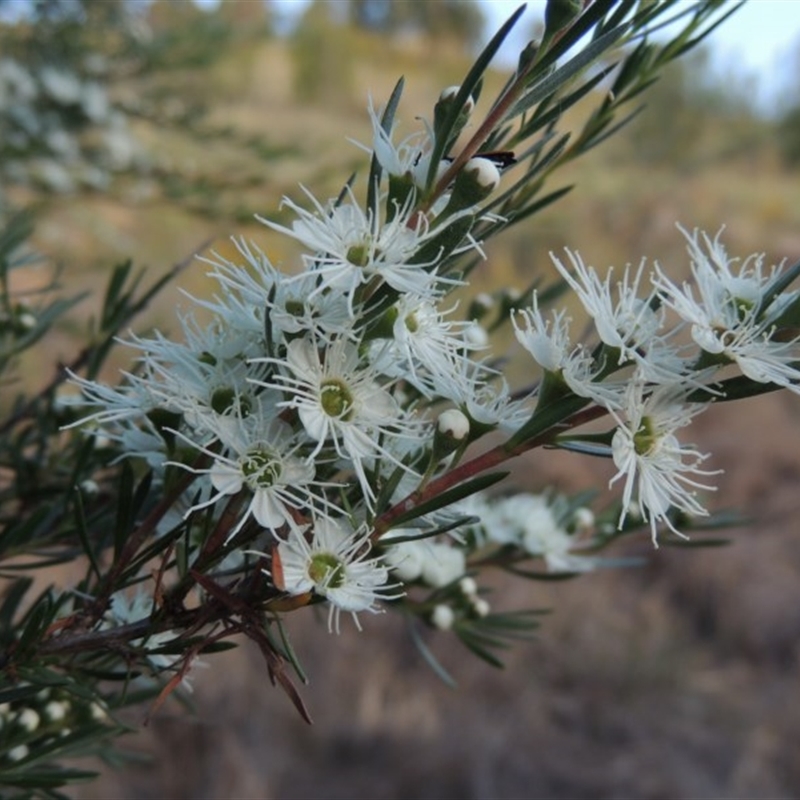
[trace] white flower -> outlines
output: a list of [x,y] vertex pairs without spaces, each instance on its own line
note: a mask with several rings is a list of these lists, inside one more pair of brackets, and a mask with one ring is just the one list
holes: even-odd
[[275,362],[289,370],[290,374],[279,374],[270,386],[283,390],[290,396],[277,405],[296,410],[308,436],[318,444],[308,458],[313,460],[327,444],[333,447],[339,457],[351,461],[368,503],[375,499],[364,461],[384,457],[401,467],[407,468],[380,440],[384,437],[420,438],[420,428],[403,412],[387,390],[377,383],[375,369],[361,365],[357,346],[340,338],[320,350],[309,338],[290,341],[285,361]]
[[511,396],[507,383],[499,373],[482,363],[474,361],[465,356],[454,362],[449,372],[442,372],[434,375],[434,386],[437,394],[452,401],[456,405],[474,422],[487,427],[498,427],[505,431],[517,430],[531,415],[525,400],[514,400]]
[[330,601],[328,628],[339,633],[339,618],[342,611],[351,613],[356,625],[360,629],[357,612],[379,613],[378,600],[400,597],[396,584],[387,585],[388,571],[378,557],[370,557],[371,549],[369,531],[363,528],[355,531],[344,521],[321,518],[315,521],[312,531],[291,528],[286,539],[279,542],[275,552],[272,574],[276,587],[294,596],[313,591]]
[[553,311],[552,320],[546,320],[538,306],[538,297],[534,291],[532,308],[520,310],[524,327],[519,325],[513,313],[511,319],[517,340],[542,368],[561,377],[571,391],[578,396],[593,400],[606,407],[619,405],[621,384],[609,381],[597,381],[600,371],[587,349],[581,345],[573,346],[570,341],[569,330],[570,319],[565,316],[565,310]]
[[464,550],[444,542],[427,542],[427,551],[422,566],[421,580],[426,584],[435,588],[440,588],[449,584],[462,577],[466,571],[466,559]]
[[455,369],[455,364],[467,357],[466,352],[477,348],[465,337],[472,324],[465,322],[446,320],[446,312],[442,312],[428,299],[404,293],[390,311],[395,317],[392,327],[392,339],[377,339],[372,346],[371,358],[376,368],[388,376],[406,379],[425,396],[431,396],[435,391],[437,383],[446,382],[446,376]]
[[[122,591],[114,593],[111,597],[110,607],[102,624],[103,628],[123,626],[149,619],[152,615],[154,607],[154,599],[140,589],[131,598]],[[180,633],[169,630],[151,634],[145,638],[136,639],[130,642],[131,647],[142,647],[147,653],[147,659],[156,671],[176,669],[181,659],[181,655],[170,655],[151,652],[159,649],[176,638]],[[184,688],[191,691],[187,670],[180,683]],[[194,659],[192,666],[205,666],[200,660]]]
[[787,302],[779,295],[767,308],[763,307],[762,298],[766,287],[781,271],[780,266],[774,266],[767,272],[763,267],[763,255],[752,255],[736,266],[740,259],[729,258],[720,241],[720,233],[713,240],[696,230],[692,235],[681,229],[688,242],[692,274],[695,280],[699,297],[695,299],[693,287],[685,281],[680,288],[659,268],[655,282],[665,303],[691,325],[692,338],[705,352],[734,361],[745,376],[759,383],[773,383],[800,394],[800,371],[794,366],[800,358],[800,336],[786,341],[773,341],[774,322]]
[[665,321],[664,308],[653,308],[656,291],[653,287],[645,297],[638,296],[644,273],[644,260],[634,272],[627,265],[620,281],[612,283],[613,268],[602,282],[594,268],[585,266],[579,254],[567,251],[575,276],[551,252],[551,258],[564,279],[576,293],[595,323],[597,333],[603,343],[619,353],[618,362],[620,367],[632,361],[648,381],[670,383],[679,379],[685,370],[685,364],[674,349],[666,343],[666,336],[661,333]]
[[246,416],[268,402],[268,398],[255,394],[251,380],[264,376],[268,371],[265,365],[252,366],[251,357],[262,354],[259,338],[252,333],[222,325],[218,319],[202,329],[191,317],[181,319],[186,343],[171,342],[158,333],[151,339],[132,338],[130,343],[142,351],[142,378],[148,391],[159,407],[185,416],[187,423],[198,432],[208,431],[219,417],[234,416]]
[[480,618],[485,618],[491,612],[491,607],[489,603],[485,598],[479,597],[474,597],[471,602],[473,613]]
[[220,453],[192,443],[202,451],[215,459],[211,468],[199,470],[179,464],[190,471],[209,475],[215,494],[188,509],[185,516],[215,503],[224,496],[237,494],[246,488],[252,496],[244,514],[228,536],[228,541],[237,534],[251,515],[263,527],[274,532],[286,524],[293,524],[292,510],[309,512],[325,503],[313,493],[315,469],[314,464],[295,455],[301,444],[294,435],[290,426],[278,418],[267,419],[261,412],[242,419],[230,419],[225,425],[221,420],[215,427],[216,435],[224,450]]
[[[432,150],[434,137],[430,125],[423,120],[424,130],[409,135],[396,146],[392,141],[392,131],[387,132],[383,127],[380,116],[369,99],[368,110],[373,129],[373,152],[382,168],[391,176],[400,177],[410,176],[417,188],[424,187],[430,163],[430,155]],[[440,162],[440,170],[442,174],[448,165],[444,162]]]
[[527,493],[520,493],[492,501],[482,515],[481,526],[488,541],[503,545],[512,544],[524,549],[529,555],[544,559],[549,572],[581,572],[594,569],[601,561],[592,557],[576,555],[574,551],[579,550],[584,544],[564,528],[563,513],[559,513],[558,502],[553,503],[547,496]]
[[466,571],[466,558],[463,550],[448,543],[432,541],[427,537],[393,544],[391,538],[412,533],[412,529],[394,529],[389,537],[381,541],[386,548],[382,558],[402,581],[407,582],[419,580],[429,586],[436,588],[440,588],[462,577]]
[[353,325],[346,297],[337,292],[315,292],[318,277],[313,273],[305,273],[301,276],[288,276],[276,269],[265,254],[256,246],[233,238],[233,243],[246,262],[246,267],[230,261],[215,253],[213,259],[203,259],[215,269],[208,275],[218,282],[223,291],[213,302],[191,298],[238,330],[247,330],[260,337],[264,335],[266,321],[270,327],[268,332],[276,342],[284,342],[284,335],[311,332],[318,335],[347,333]]
[[695,476],[704,477],[720,472],[702,470],[699,465],[708,457],[691,446],[681,444],[675,436],[676,430],[689,424],[693,417],[705,409],[706,405],[685,403],[686,390],[680,386],[657,387],[649,396],[645,396],[645,386],[641,380],[633,380],[629,385],[625,398],[624,417],[617,412],[611,411],[618,424],[612,440],[613,460],[619,471],[610,481],[610,485],[621,478],[625,478],[619,527],[622,527],[635,491],[643,517],[650,522],[653,541],[657,546],[657,526],[662,521],[674,532],[681,535],[667,516],[670,508],[676,508],[692,516],[706,516],[708,512],[696,497],[696,489],[713,491],[715,487],[698,481]]
[[[400,580],[405,583],[411,582],[419,579],[422,573],[422,567],[427,553],[423,541],[409,540],[393,544],[389,541],[380,543],[387,545],[382,559]],[[394,529],[391,535],[396,536],[406,535],[412,532],[412,529]]]
[[[422,246],[439,233],[439,228],[431,228],[425,215],[416,215],[410,202],[401,208],[390,221],[381,224],[369,213],[364,212],[349,192],[346,201],[326,208],[310,194],[306,191],[316,213],[305,210],[287,198],[282,202],[296,213],[298,219],[288,228],[258,217],[263,224],[300,242],[314,253],[303,257],[308,271],[320,277],[315,293],[331,288],[344,292],[352,309],[355,291],[371,280],[383,281],[396,290],[425,296],[434,291],[437,284],[447,280],[438,276],[430,268],[433,263],[414,263],[414,258]],[[456,214],[447,219],[448,225],[455,220]]]

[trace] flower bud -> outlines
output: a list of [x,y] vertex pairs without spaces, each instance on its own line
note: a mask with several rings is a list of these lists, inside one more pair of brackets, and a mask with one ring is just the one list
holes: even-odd
[[500,173],[498,168],[490,159],[477,156],[467,162],[455,179],[449,201],[441,216],[445,217],[457,212],[474,207],[493,193],[499,184],[500,180]]
[[19,329],[22,334],[30,331],[36,327],[37,321],[36,317],[28,311],[25,311],[19,314],[16,321]]
[[457,442],[462,441],[469,433],[469,421],[465,415],[458,409],[448,409],[440,414],[437,421],[437,432]]
[[476,597],[478,589],[477,584],[473,578],[469,576],[466,576],[459,581],[459,588],[464,595],[469,598]]
[[51,722],[57,722],[63,720],[65,717],[69,706],[65,703],[57,701],[51,701],[44,707],[44,714],[47,720]]
[[488,335],[483,327],[477,321],[473,321],[464,331],[464,339],[467,346],[472,349],[480,349],[486,347],[488,343]]
[[443,604],[437,604],[434,608],[431,614],[431,622],[438,630],[447,630],[451,629],[455,620],[455,614],[450,606]]
[[93,497],[98,495],[100,490],[99,486],[96,481],[90,479],[86,479],[79,484],[79,488],[82,494],[88,497]]
[[594,527],[595,517],[591,509],[584,507],[578,507],[574,513],[573,518],[575,526],[578,531],[589,531]]
[[30,751],[27,745],[21,744],[9,750],[7,756],[10,761],[17,762],[27,757]]
[[482,618],[486,617],[490,611],[490,604],[484,598],[476,597],[472,601],[472,608],[473,612],[477,617]]
[[[454,102],[457,95],[460,90],[460,85],[451,85],[440,92],[439,103],[446,105]],[[469,115],[474,110],[475,104],[474,100],[470,95],[462,108],[462,113]]]
[[40,722],[40,716],[33,708],[25,708],[20,714],[17,719],[17,721],[24,730],[30,733],[38,729]]
[[[434,108],[434,131],[438,138],[440,132],[446,120],[453,111],[455,101],[461,86],[450,86],[443,90]],[[452,129],[447,132],[448,144],[452,144],[456,139],[466,124],[475,106],[475,101],[470,95],[459,110]],[[445,153],[449,149],[445,147]]]
[[470,421],[459,409],[448,409],[439,415],[434,433],[433,453],[432,457],[435,463],[438,463],[452,453],[463,443],[470,433]]

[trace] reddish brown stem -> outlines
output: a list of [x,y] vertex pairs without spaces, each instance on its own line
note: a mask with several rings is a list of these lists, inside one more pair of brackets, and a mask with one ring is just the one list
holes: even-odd
[[493,468],[534,448],[553,443],[556,437],[566,430],[579,426],[607,414],[607,410],[599,406],[593,406],[576,413],[534,438],[527,440],[512,448],[507,448],[506,444],[501,444],[460,465],[451,471],[433,480],[422,488],[415,491],[380,515],[376,520],[371,538],[375,541],[390,529],[395,520],[425,502],[470,478]]

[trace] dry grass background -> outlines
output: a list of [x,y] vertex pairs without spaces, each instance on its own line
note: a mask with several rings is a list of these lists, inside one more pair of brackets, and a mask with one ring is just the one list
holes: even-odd
[[[510,652],[505,672],[494,671],[442,635],[431,645],[460,683],[456,692],[443,686],[416,654],[399,619],[388,616],[365,619],[365,630],[331,637],[310,613],[289,620],[294,644],[312,679],[303,692],[316,725],[302,724],[284,696],[270,686],[261,657],[248,646],[215,658],[197,675],[194,715],[168,704],[142,729],[143,711],[130,719],[139,729],[125,744],[151,757],[148,763],[105,773],[100,781],[72,790],[75,798],[460,798],[606,797],[610,798],[797,797],[800,793],[800,685],[797,680],[800,628],[800,400],[779,394],[713,409],[695,424],[694,438],[725,470],[712,504],[752,514],[754,526],[732,534],[732,546],[701,551],[663,548],[653,553],[647,539],[626,546],[648,557],[644,568],[595,574],[558,584],[497,583],[496,607],[552,607],[537,641]],[[547,252],[569,244],[599,268],[650,256],[685,270],[683,246],[674,221],[715,231],[725,222],[730,252],[768,251],[770,259],[800,256],[800,188],[796,176],[780,172],[766,130],[754,125],[756,147],[731,157],[711,156],[681,168],[646,164],[624,139],[572,166],[562,180],[579,184],[575,193],[490,248],[488,261],[475,274],[480,288],[526,284],[534,271],[549,270]],[[334,191],[362,156],[343,139],[369,140],[364,103],[368,91],[380,102],[401,72],[408,86],[400,116],[408,132],[417,114],[426,114],[440,88],[458,80],[466,62],[417,45],[389,46],[362,37],[350,39],[351,71],[339,95],[302,106],[292,95],[292,59],[283,41],[263,43],[222,60],[210,72],[185,78],[202,82],[215,119],[265,134],[285,156],[266,166],[221,143],[206,148],[152,128],[139,131],[154,153],[186,170],[257,171],[263,180],[237,197],[239,210],[273,214],[284,191],[296,195],[299,180],[323,194]],[[117,197],[53,200],[43,211],[36,244],[63,263],[68,288],[96,287],[110,262],[128,256],[158,273],[212,235],[222,249],[230,232],[254,237],[274,260],[290,262],[293,254],[256,224],[194,214],[139,187]],[[561,453],[542,452],[526,456],[514,478],[519,487],[536,489],[553,480],[563,490],[581,489],[609,476],[608,465]],[[170,288],[148,319],[168,329],[181,295]],[[196,294],[208,290],[201,263],[186,270],[180,282]],[[69,353],[73,337],[67,328],[49,350],[55,360]]]

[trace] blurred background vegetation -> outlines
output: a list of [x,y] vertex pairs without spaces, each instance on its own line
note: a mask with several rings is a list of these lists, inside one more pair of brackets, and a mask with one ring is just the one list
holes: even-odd
[[[554,608],[538,642],[510,654],[504,675],[464,660],[456,644],[431,643],[462,685],[455,694],[438,682],[409,645],[400,619],[369,619],[365,633],[330,637],[311,619],[293,619],[296,648],[314,669],[306,698],[318,725],[307,730],[267,681],[257,655],[244,650],[222,657],[198,677],[197,716],[164,708],[145,731],[130,735],[131,749],[159,753],[152,767],[130,766],[76,792],[79,797],[476,797],[796,797],[800,792],[800,686],[796,680],[800,637],[800,548],[796,486],[800,476],[800,412],[796,398],[774,395],[706,415],[695,436],[725,469],[716,506],[735,505],[756,521],[727,548],[689,554],[674,548],[651,554],[648,540],[630,546],[649,560],[645,568],[548,585],[499,586],[493,603]],[[481,5],[464,0],[430,3],[370,0],[310,3],[292,29],[271,3],[224,1],[213,11],[165,0],[138,7],[118,0],[40,0],[27,6],[34,13],[0,24],[0,214],[33,207],[37,223],[31,245],[45,260],[15,274],[18,290],[35,292],[57,268],[69,293],[103,284],[109,267],[127,258],[151,270],[153,279],[200,247],[232,255],[229,235],[252,237],[275,262],[292,269],[293,251],[252,220],[255,213],[278,220],[282,195],[300,198],[299,182],[321,197],[335,194],[353,170],[365,171],[365,154],[346,139],[370,142],[367,96],[380,106],[401,73],[407,84],[399,116],[403,135],[412,131],[446,85],[458,83],[483,32]],[[650,257],[685,272],[685,249],[674,223],[715,233],[724,223],[730,252],[766,251],[769,262],[800,256],[800,88],[770,118],[753,110],[753,85],[715,79],[702,51],[675,64],[645,96],[646,109],[616,137],[563,171],[550,189],[575,184],[568,196],[489,246],[488,259],[474,272],[476,290],[528,285],[534,275],[550,270],[548,252],[573,247],[598,269]],[[546,452],[530,455],[515,478],[520,487],[574,490],[608,480],[608,467]],[[45,350],[22,374],[33,389],[80,344],[82,320],[100,304],[100,297],[84,302]],[[147,323],[168,331],[182,295],[172,286],[150,310]],[[209,291],[201,261],[184,270],[179,284],[195,295]]]

